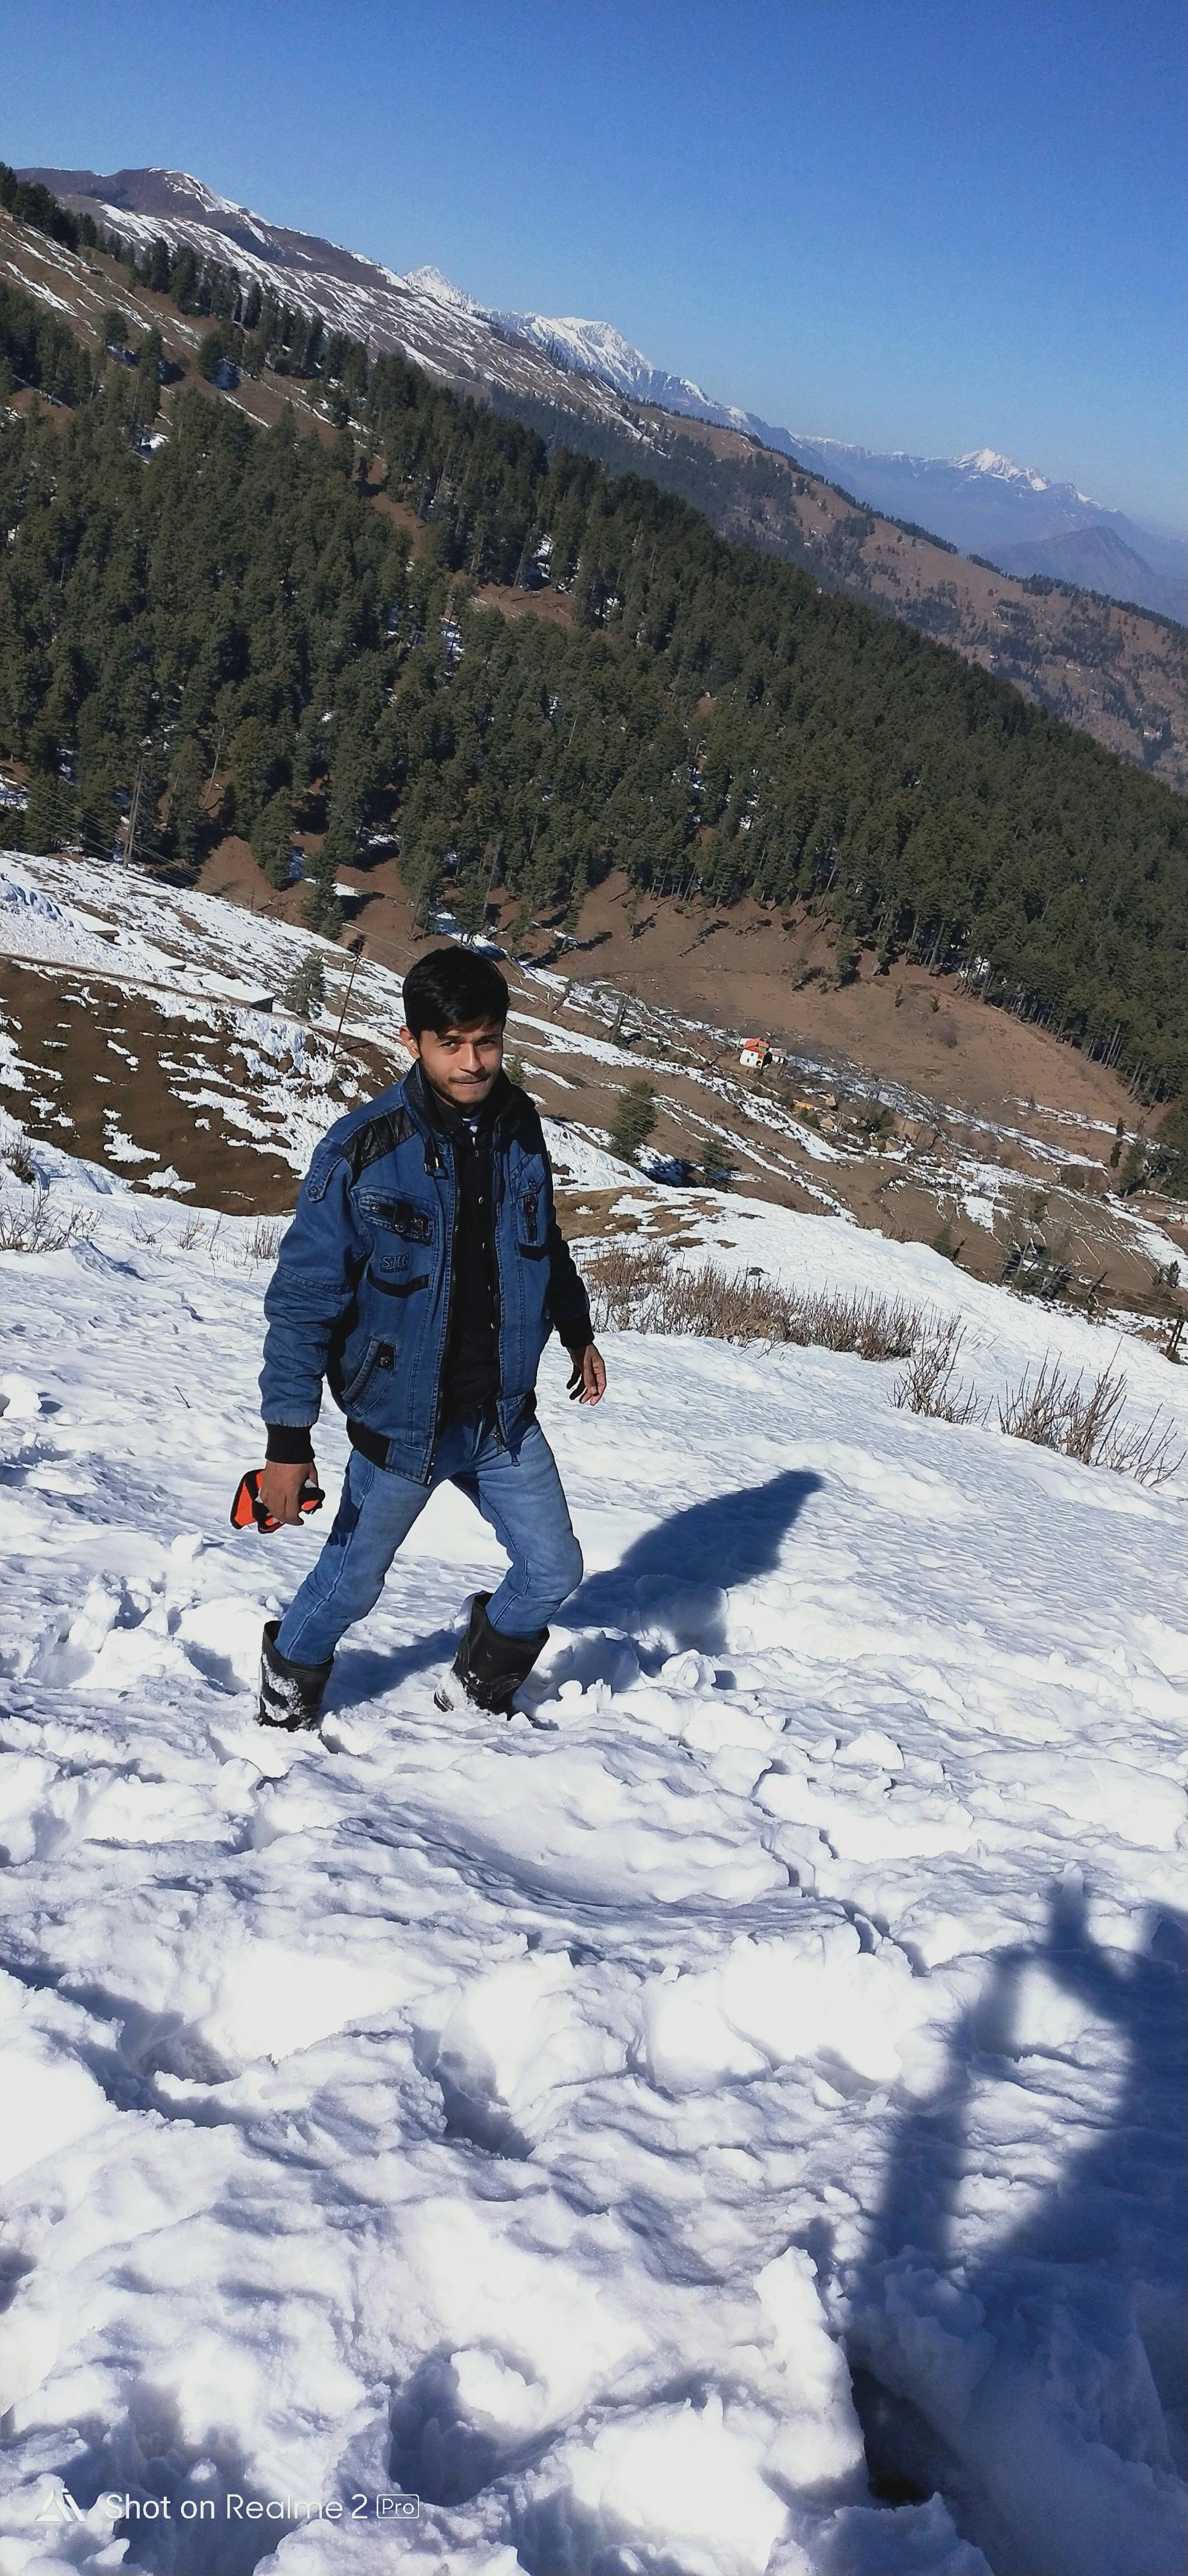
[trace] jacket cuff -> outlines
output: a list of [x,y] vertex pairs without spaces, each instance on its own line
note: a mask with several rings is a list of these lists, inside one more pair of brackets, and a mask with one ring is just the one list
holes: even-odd
[[266,1456],[269,1463],[304,1464],[313,1456],[312,1425],[267,1424],[266,1428],[267,1438]]

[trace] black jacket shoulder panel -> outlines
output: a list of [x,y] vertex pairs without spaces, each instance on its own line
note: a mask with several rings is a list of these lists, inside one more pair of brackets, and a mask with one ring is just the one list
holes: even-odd
[[338,1119],[327,1131],[314,1152],[305,1181],[304,1195],[315,1203],[325,1197],[334,1173],[344,1166],[353,1182],[368,1162],[389,1151],[417,1129],[405,1106],[400,1087],[393,1086],[387,1093]]
[[364,1169],[393,1151],[419,1131],[407,1109],[402,1104],[398,1109],[375,1118],[359,1128],[347,1139],[341,1150],[343,1159],[348,1163],[353,1183],[358,1181]]

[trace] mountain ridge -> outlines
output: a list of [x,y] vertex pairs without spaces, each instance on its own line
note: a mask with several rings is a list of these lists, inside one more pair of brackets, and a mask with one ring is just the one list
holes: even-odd
[[951,459],[879,450],[785,427],[706,393],[697,380],[654,366],[612,323],[485,306],[429,263],[401,273],[318,236],[278,224],[223,196],[192,175],[154,166],[116,171],[29,169],[19,175],[50,187],[63,203],[129,231],[142,249],[162,225],[210,257],[225,257],[228,242],[252,274],[282,268],[292,291],[305,291],[332,322],[383,349],[401,346],[420,363],[450,371],[452,364],[527,398],[549,394],[527,374],[521,352],[612,396],[741,433],[845,489],[862,505],[919,525],[965,554],[982,554],[1005,571],[1069,580],[1067,539],[1098,528],[1115,540],[1092,557],[1103,577],[1087,586],[1182,622],[1188,612],[1188,546],[1094,500],[1074,484],[1054,480],[985,446]]
[[[941,640],[1045,709],[1181,791],[1188,791],[1188,721],[1181,663],[1183,633],[1156,615],[1050,578],[1018,580],[926,533],[917,519],[882,517],[856,506],[847,489],[741,431],[641,403],[484,317],[473,300],[430,267],[397,276],[307,235],[273,234],[183,173],[114,173],[109,203],[75,190],[74,209],[96,233],[124,243],[118,259],[79,253],[10,217],[0,238],[0,267],[32,296],[69,315],[84,344],[101,339],[112,300],[127,307],[130,329],[161,329],[169,362],[191,378],[205,332],[230,333],[229,354],[250,335],[229,317],[255,306],[287,317],[279,376],[270,357],[253,356],[233,400],[255,418],[272,420],[279,401],[325,425],[321,361],[307,389],[300,355],[305,324],[316,316],[330,336],[322,350],[364,341],[408,359],[444,390],[510,415],[543,439],[550,454],[566,447],[601,463],[613,474],[641,475],[692,505],[721,535],[806,571],[819,591],[846,595],[923,635]],[[158,288],[186,250],[192,265],[184,316]],[[130,216],[116,200],[131,195],[181,211]],[[546,589],[539,606],[556,616],[565,606]],[[249,253],[232,240],[227,225],[255,240]],[[336,418],[344,411],[341,390],[329,407]]]

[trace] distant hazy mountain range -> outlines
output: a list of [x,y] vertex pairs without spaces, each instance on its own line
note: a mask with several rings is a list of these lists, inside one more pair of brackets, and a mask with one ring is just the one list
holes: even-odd
[[953,460],[886,453],[786,428],[708,396],[694,381],[656,368],[612,326],[602,322],[487,309],[430,266],[401,275],[313,235],[279,226],[221,197],[188,175],[161,169],[127,169],[112,174],[40,168],[20,174],[43,182],[68,204],[142,246],[158,234],[237,268],[288,301],[319,309],[336,325],[380,349],[398,348],[458,386],[487,382],[510,393],[624,421],[623,405],[645,405],[742,432],[840,486],[871,508],[925,528],[965,553],[981,554],[1008,573],[1049,575],[1183,620],[1188,612],[1188,540],[1149,528],[985,447]]

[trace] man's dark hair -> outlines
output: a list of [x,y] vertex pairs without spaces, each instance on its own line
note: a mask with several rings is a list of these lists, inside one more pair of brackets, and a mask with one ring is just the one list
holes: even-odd
[[403,981],[404,1023],[416,1037],[426,1029],[436,1033],[455,1027],[467,1027],[485,1019],[506,1023],[510,998],[505,979],[489,959],[468,949],[451,946],[429,952],[417,961]]

